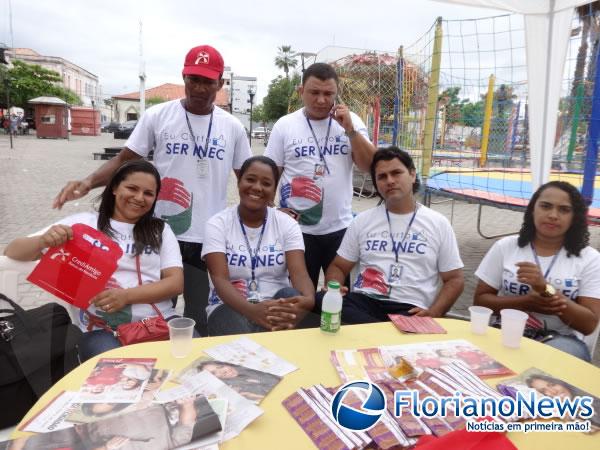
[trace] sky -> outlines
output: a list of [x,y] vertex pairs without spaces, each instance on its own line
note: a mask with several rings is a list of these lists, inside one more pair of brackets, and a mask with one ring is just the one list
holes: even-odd
[[[345,0],[302,0],[294,2],[283,0],[211,0],[130,0],[93,2],[65,0],[23,2],[12,0],[0,0],[0,42],[10,46],[30,48],[43,55],[63,57],[98,76],[104,97],[137,91],[139,67],[139,21],[143,23],[143,51],[147,88],[166,83],[181,83],[181,71],[185,55],[190,48],[202,44],[212,45],[219,50],[235,75],[258,77],[258,102],[266,95],[270,80],[284,73],[273,64],[280,45],[291,45],[294,51],[316,53],[325,47],[333,45],[345,47],[396,52],[399,46],[412,44],[431,27],[437,16],[447,19],[462,19],[484,17],[504,13],[499,11],[455,5],[426,0],[373,0],[367,1]],[[12,34],[10,24],[9,5],[12,13]]]

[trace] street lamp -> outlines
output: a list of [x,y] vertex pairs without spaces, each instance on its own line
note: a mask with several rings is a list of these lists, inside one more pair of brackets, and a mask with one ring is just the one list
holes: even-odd
[[253,100],[256,93],[256,87],[252,85],[249,85],[247,93],[248,91],[249,98],[248,102],[250,103],[250,134],[249,141],[251,147],[252,141],[252,129],[253,127],[252,122]]
[[316,56],[318,55],[316,53],[308,52],[298,52],[293,55],[294,56],[301,56],[302,73],[304,73],[305,69],[305,58],[317,57]]

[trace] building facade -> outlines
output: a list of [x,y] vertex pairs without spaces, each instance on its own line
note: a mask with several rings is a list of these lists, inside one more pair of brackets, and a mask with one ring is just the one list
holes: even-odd
[[[250,127],[250,92],[254,92],[256,95],[257,83],[257,77],[252,77],[235,75],[226,68],[223,76],[225,80],[224,88],[227,84],[229,88],[230,101],[232,114],[238,118],[249,131]],[[256,96],[253,100],[253,105],[256,106]]]
[[79,96],[84,106],[101,106],[102,93],[98,78],[98,76],[75,64],[61,57],[41,55],[32,49],[24,48],[8,49],[5,53],[9,60],[14,59],[22,61],[28,64],[36,64],[56,72],[62,77],[62,84],[65,88],[69,89]]
[[[113,105],[112,120],[121,123],[130,120],[135,120],[139,118],[140,114],[140,96],[139,91],[115,96],[112,97]],[[154,104],[186,97],[184,85],[168,83],[152,88],[145,90],[145,96],[146,108],[150,107]],[[221,108],[229,111],[230,93],[225,87],[217,93],[215,104]]]

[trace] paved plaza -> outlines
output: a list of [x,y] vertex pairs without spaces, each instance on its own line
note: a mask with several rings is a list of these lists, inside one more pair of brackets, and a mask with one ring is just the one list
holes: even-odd
[[[80,201],[67,203],[61,211],[51,209],[52,200],[67,180],[79,179],[99,167],[104,161],[94,160],[92,154],[106,147],[124,145],[124,140],[114,140],[112,134],[104,134],[95,137],[73,136],[69,140],[37,139],[34,135],[17,137],[14,141],[14,148],[10,150],[8,136],[0,135],[0,253],[12,238],[32,233],[65,216],[90,209],[100,190],[96,190]],[[477,231],[478,205],[462,202],[451,202],[441,198],[433,198],[432,208],[440,212],[451,220],[457,236],[461,253],[465,266],[465,290],[451,311],[466,315],[468,306],[472,304],[473,293],[477,282],[474,272],[482,258],[495,240],[482,238]],[[483,207],[482,230],[488,236],[518,231],[523,213],[487,207]],[[34,307],[48,300],[50,295],[23,281],[19,289],[19,302],[26,308]],[[353,210],[359,212],[376,205],[377,200],[354,197]],[[228,188],[228,204],[235,204],[239,198],[232,173]],[[591,246],[600,249],[600,228],[591,227]],[[253,152],[260,155],[264,150],[263,143],[253,141]],[[594,362],[600,366],[600,351],[597,347]]]

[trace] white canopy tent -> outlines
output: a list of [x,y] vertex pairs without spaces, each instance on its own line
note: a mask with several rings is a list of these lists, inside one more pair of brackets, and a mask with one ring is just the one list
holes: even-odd
[[571,29],[571,22],[575,7],[589,3],[591,0],[436,0],[436,1],[497,9],[522,14],[525,20],[526,48],[529,106],[529,127],[532,181],[533,190],[549,180],[562,77]]

